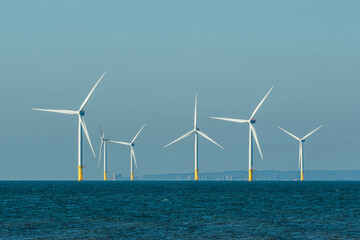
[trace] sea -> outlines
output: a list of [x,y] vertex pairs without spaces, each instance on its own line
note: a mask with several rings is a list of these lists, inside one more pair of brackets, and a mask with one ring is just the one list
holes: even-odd
[[360,182],[345,181],[341,182],[300,181],[256,181],[252,182],[238,181],[132,181],[110,181],[106,182],[94,181],[0,181],[0,239],[327,239],[360,239]]

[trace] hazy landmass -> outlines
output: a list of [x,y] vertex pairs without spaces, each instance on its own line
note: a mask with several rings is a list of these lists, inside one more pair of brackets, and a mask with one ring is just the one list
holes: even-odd
[[[360,181],[360,170],[309,170],[305,172],[305,180],[312,181]],[[289,171],[267,170],[261,171],[254,171],[254,180],[267,181],[298,181],[300,177],[300,171]],[[248,181],[248,171],[226,171],[224,172],[207,172],[199,173],[199,180],[218,181]],[[174,180],[172,181],[181,180],[194,180],[194,173],[181,173],[179,174],[160,174],[138,176],[134,178],[137,180]],[[116,175],[116,180],[129,180],[129,177],[123,177],[120,175]]]

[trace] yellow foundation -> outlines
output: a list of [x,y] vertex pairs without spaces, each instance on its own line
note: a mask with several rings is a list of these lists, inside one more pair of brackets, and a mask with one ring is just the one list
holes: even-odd
[[304,179],[304,172],[301,172],[301,181],[305,180]]
[[133,181],[134,177],[134,175],[132,171],[131,173],[131,181]]
[[78,166],[78,181],[82,181],[83,180],[82,169],[83,167],[82,166]]
[[104,181],[108,180],[107,179],[107,173],[108,172],[104,171]]
[[249,171],[249,181],[250,183],[253,179],[253,171],[251,168]]
[[195,169],[195,181],[198,181],[198,169]]

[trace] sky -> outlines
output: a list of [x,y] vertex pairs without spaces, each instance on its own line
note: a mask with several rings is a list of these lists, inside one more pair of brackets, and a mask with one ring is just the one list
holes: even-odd
[[[85,108],[85,120],[97,157],[100,145],[99,124],[106,132],[106,137],[120,141],[130,141],[145,122],[146,126],[138,137],[135,147],[139,168],[135,170],[135,175],[194,172],[194,137],[189,137],[164,149],[165,145],[193,128],[194,100],[198,92],[198,125],[201,130],[223,146],[223,150],[199,136],[199,172],[210,172],[248,169],[248,125],[210,119],[211,116],[247,119],[270,88],[275,87],[257,113],[255,126],[264,158],[254,148],[254,169],[259,170],[296,170],[298,165],[298,142],[278,129],[278,125],[301,138],[320,125],[325,125],[305,141],[305,170],[345,170],[360,169],[359,152],[360,114],[359,110],[360,50],[360,5],[359,1],[322,0],[316,1],[211,1],[207,0],[189,1],[10,1],[0,0],[0,85],[1,137],[0,180],[77,180],[77,116],[32,111],[31,108],[44,108],[77,110],[103,72],[107,71]],[[108,174],[115,172],[130,176],[130,150],[124,146],[108,144]],[[87,141],[83,138],[84,180],[102,180],[103,168],[97,169],[98,158],[94,158]]]

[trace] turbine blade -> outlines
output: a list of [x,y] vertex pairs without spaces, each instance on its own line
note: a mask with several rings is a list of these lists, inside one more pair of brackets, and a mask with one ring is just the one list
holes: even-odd
[[285,130],[279,126],[277,127],[279,128],[286,133],[299,141],[301,141],[301,139],[300,139],[291,133]]
[[132,144],[130,143],[123,142],[110,140],[108,141],[111,142],[124,145],[128,145],[128,146]]
[[144,124],[138,132],[131,142],[132,144],[134,142],[142,130],[145,126],[147,124]]
[[197,127],[197,94],[196,92],[195,99],[195,103],[194,118],[194,129],[198,128]]
[[257,112],[260,107],[263,103],[273,88],[272,86],[271,88],[259,104],[254,111],[251,116],[250,119],[254,119],[253,118]]
[[196,130],[192,130],[190,131],[177,139],[170,143],[164,146],[163,148],[165,148],[174,143],[180,140],[185,138],[194,132]]
[[103,140],[104,136],[104,135],[101,129],[101,128],[99,124],[99,128],[101,140]]
[[96,156],[94,150],[92,146],[91,142],[87,129],[85,122],[83,118],[84,117],[79,116],[79,120],[83,128],[83,130],[86,136],[90,146],[93,154],[94,156],[95,158]]
[[99,169],[99,165],[101,160],[102,150],[102,146],[103,148],[104,143],[102,140],[101,143],[99,153],[99,157],[98,164],[97,168]]
[[316,131],[322,127],[324,126],[322,125],[320,126],[308,134],[304,137],[302,138],[303,140],[310,136],[311,135]]
[[239,119],[225,118],[214,117],[210,117],[210,118],[215,119],[227,121],[239,123],[245,123],[249,121],[247,120]]
[[32,108],[32,110],[40,111],[51,112],[65,114],[77,114],[77,111],[69,110],[62,110],[48,109],[44,109]]
[[138,168],[138,166],[136,160],[134,151],[132,145],[131,148],[131,153],[133,157],[134,162],[136,167],[137,170]]
[[263,157],[260,147],[256,132],[255,128],[251,125],[253,124],[250,124],[250,127],[254,137],[256,143],[260,154],[262,159],[263,159]]
[[83,110],[85,106],[90,98],[93,92],[97,86],[98,84],[106,73],[106,70],[94,86],[84,101],[81,106],[79,110],[79,111]]
[[200,131],[197,131],[199,134],[213,143],[223,149],[225,149],[223,147],[209,137],[204,133]]

